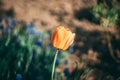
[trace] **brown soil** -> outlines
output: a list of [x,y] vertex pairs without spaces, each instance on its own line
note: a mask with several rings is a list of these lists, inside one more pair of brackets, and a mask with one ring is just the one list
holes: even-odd
[[55,27],[60,24],[63,25],[70,27],[72,27],[79,26],[80,22],[80,21],[77,20],[74,15],[76,10],[77,11],[78,11],[83,8],[87,8],[93,6],[91,5],[95,4],[95,0],[73,0],[75,1],[71,0],[47,0],[43,1],[39,0],[1,0],[1,5],[0,10],[3,11],[3,16],[6,16],[7,13],[12,13],[10,14],[16,17],[18,21],[22,21],[27,22],[36,21],[39,25],[48,29]]
[[[46,29],[47,30],[51,29],[59,25],[62,25],[70,27],[74,32],[76,32],[75,54],[86,62],[84,65],[86,64],[89,66],[95,67],[95,69],[91,75],[93,74],[96,74],[95,71],[98,71],[98,77],[101,77],[103,73],[109,71],[110,74],[114,76],[118,77],[117,73],[120,69],[117,67],[117,63],[112,59],[109,53],[109,48],[108,50],[106,39],[105,41],[106,36],[105,35],[104,28],[96,24],[92,23],[85,19],[84,18],[80,20],[78,17],[79,14],[83,14],[85,13],[80,13],[78,12],[84,9],[88,9],[94,5],[96,4],[96,0],[1,0],[0,3],[0,16],[4,17],[8,15],[8,12],[11,16],[15,16],[19,22],[30,22],[35,21],[41,27]],[[113,28],[109,28],[108,30],[112,40],[111,40],[115,54],[120,54],[120,47],[119,49],[120,41],[119,30],[117,31],[115,27]],[[91,16],[86,13],[85,15],[89,17],[89,16]],[[96,79],[87,79],[90,80],[98,80]],[[90,75],[89,73],[87,76],[88,78]],[[111,66],[108,65],[112,64],[111,65]]]

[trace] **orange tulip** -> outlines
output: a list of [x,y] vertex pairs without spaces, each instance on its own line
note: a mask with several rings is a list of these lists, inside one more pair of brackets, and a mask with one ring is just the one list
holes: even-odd
[[63,26],[59,26],[53,31],[51,39],[52,41],[52,43],[54,47],[59,49],[66,50],[73,42],[75,37],[75,33],[72,33],[69,28],[67,28]]

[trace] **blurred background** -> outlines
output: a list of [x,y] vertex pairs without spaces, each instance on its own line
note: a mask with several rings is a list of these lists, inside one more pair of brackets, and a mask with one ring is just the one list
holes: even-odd
[[120,0],[43,0],[0,0],[0,80],[50,80],[53,60],[56,49],[52,45],[50,38],[53,30],[56,26],[61,25],[69,27],[72,31],[76,33],[76,37],[74,43],[65,51],[60,50],[58,56],[56,60],[56,69],[54,75],[55,80],[120,80]]

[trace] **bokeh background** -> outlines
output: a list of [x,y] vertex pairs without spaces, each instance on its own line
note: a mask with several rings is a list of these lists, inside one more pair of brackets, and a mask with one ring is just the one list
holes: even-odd
[[51,74],[52,65],[55,52],[56,49],[52,46],[50,39],[53,30],[56,26],[61,25],[69,27],[72,31],[76,33],[76,37],[74,43],[70,46],[68,50],[64,51],[60,50],[56,61],[55,80],[120,80],[120,0],[0,0],[0,80],[50,80]]

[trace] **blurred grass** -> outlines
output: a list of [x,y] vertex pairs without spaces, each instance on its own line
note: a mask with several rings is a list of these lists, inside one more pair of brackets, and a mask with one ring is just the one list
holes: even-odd
[[[56,49],[52,46],[52,44],[50,40],[50,36],[49,32],[48,32],[44,30],[39,30],[42,32],[39,34],[35,33],[35,28],[31,28],[31,30],[27,31],[27,27],[24,26],[26,25],[17,25],[13,27],[15,28],[10,29],[10,33],[9,31],[8,34],[2,34],[0,38],[0,72],[1,72],[0,76],[0,80],[11,80],[16,78],[18,73],[19,74],[22,75],[23,80],[29,79],[30,80],[37,80],[37,79],[39,76],[43,78],[44,80],[48,80],[50,79],[52,66],[54,54]],[[57,67],[60,63],[61,59],[62,59],[68,55],[68,52],[61,51],[59,55],[60,60],[57,64]],[[30,31],[33,30],[33,32]]]

